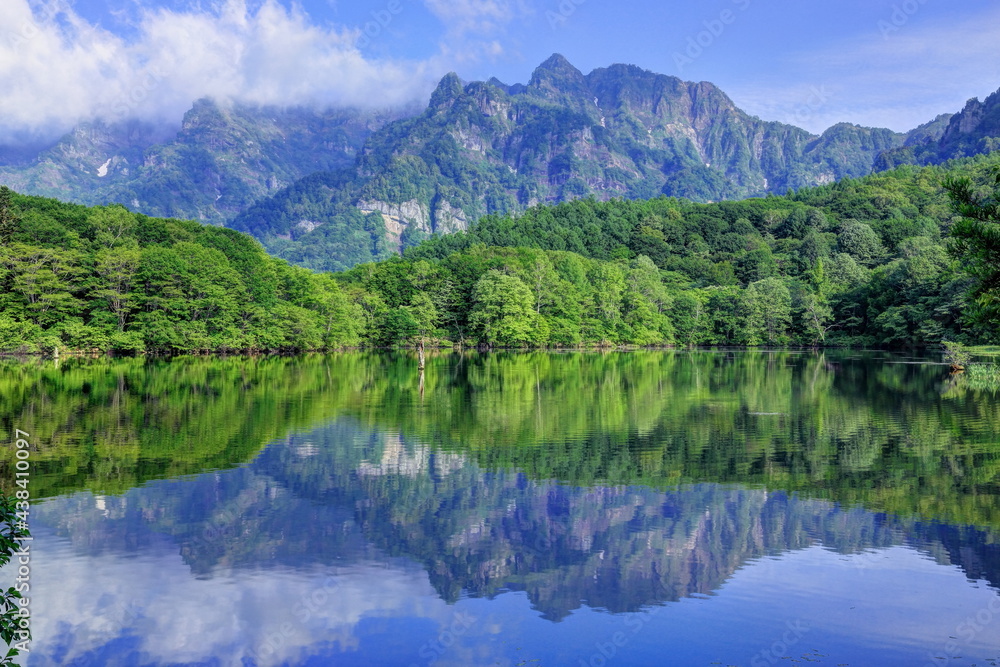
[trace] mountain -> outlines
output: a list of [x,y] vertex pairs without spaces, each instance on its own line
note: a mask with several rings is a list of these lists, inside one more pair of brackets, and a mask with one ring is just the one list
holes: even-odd
[[[483,214],[519,212],[535,204],[592,196],[604,200],[614,197],[647,198],[663,194],[705,201],[759,196],[868,174],[878,154],[904,146],[909,136],[886,130],[839,123],[818,136],[796,127],[749,116],[712,83],[693,83],[626,65],[615,65],[584,74],[556,54],[536,69],[527,85],[507,85],[497,80],[463,84],[455,73],[442,79],[423,114],[388,124],[369,138],[352,169],[309,179],[249,208],[231,223],[234,228],[254,234],[272,253],[315,268],[339,268],[344,264],[338,250],[346,234],[364,219],[368,246],[378,242],[378,224],[368,216],[381,216],[389,250],[409,246],[430,234],[455,232]],[[938,137],[938,128],[922,128],[923,136]]]
[[311,268],[337,270],[386,257],[433,234],[456,232],[486,214],[517,214],[535,205],[589,197],[642,199],[665,195],[705,202],[763,196],[836,181],[907,163],[927,164],[1000,147],[998,96],[972,101],[959,115],[943,115],[905,134],[841,122],[817,136],[795,126],[762,120],[746,113],[711,82],[688,82],[621,63],[584,74],[558,54],[538,66],[527,83],[510,85],[495,79],[464,83],[455,73],[444,76],[424,110],[365,111],[354,109],[265,108],[200,100],[185,116],[180,128],[169,131],[135,122],[83,124],[44,151],[0,147],[0,182],[22,192],[90,204],[119,202],[148,215],[193,219],[252,233],[274,255]]
[[83,124],[32,158],[14,149],[0,149],[0,181],[18,191],[92,205],[119,202],[149,215],[192,219],[219,225],[227,221],[258,199],[275,192],[312,172],[348,167],[371,132],[404,113],[392,111],[376,112],[348,109],[318,111],[302,107],[286,109],[240,105],[225,105],[203,98],[186,113],[179,130],[171,131],[133,121],[113,123],[98,121]]
[[[876,170],[887,170],[903,164],[927,165],[938,164],[948,160],[987,153],[1000,149],[1000,90],[981,102],[977,97],[969,100],[963,110],[957,114],[940,116],[932,122],[913,131],[903,146],[880,155],[874,166]],[[922,132],[922,128],[931,128],[931,132]]]

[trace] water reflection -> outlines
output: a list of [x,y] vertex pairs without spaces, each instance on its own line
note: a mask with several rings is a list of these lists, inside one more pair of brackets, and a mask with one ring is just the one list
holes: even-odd
[[[715,645],[717,659],[743,656],[747,665],[773,630],[758,617],[761,606],[782,609],[781,622],[809,628],[810,645],[830,645],[847,654],[861,646],[893,656],[942,651],[964,611],[989,610],[1000,581],[1000,549],[994,532],[886,515],[761,488],[705,483],[660,490],[638,485],[581,487],[531,479],[522,472],[484,470],[469,456],[441,450],[398,434],[372,430],[351,419],[342,419],[319,429],[278,440],[245,467],[150,484],[111,498],[79,493],[45,502],[36,513],[43,563],[35,664],[425,664],[519,664],[513,641],[560,665],[569,657],[590,664],[592,639],[635,630],[629,664],[650,664],[656,651],[678,648],[673,640],[653,641],[642,628],[677,622],[671,603],[700,604],[702,653]],[[978,633],[962,646],[981,655],[1000,654],[994,635]],[[561,626],[565,643],[557,653],[542,638],[538,625]],[[861,600],[872,606],[856,619],[829,616]],[[916,601],[903,624],[884,615]],[[850,582],[839,600],[829,592],[836,580]],[[628,613],[628,627],[607,612]],[[895,605],[877,601],[887,595],[901,600]],[[981,581],[979,590],[961,582]],[[739,624],[724,631],[721,621]],[[914,583],[914,571],[928,581]]]
[[[785,657],[836,664],[984,664],[999,657],[1000,404],[989,390],[964,384],[938,365],[876,353],[707,352],[442,355],[430,358],[422,382],[415,357],[359,354],[289,359],[193,359],[0,365],[0,417],[33,433],[32,478],[33,510],[36,640],[31,665],[328,665],[455,665],[776,664]],[[11,452],[0,451],[0,487],[13,479]]]

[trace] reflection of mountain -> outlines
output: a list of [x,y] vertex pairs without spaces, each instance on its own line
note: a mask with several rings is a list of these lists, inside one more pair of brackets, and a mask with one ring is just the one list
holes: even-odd
[[93,553],[140,553],[173,542],[195,574],[211,577],[216,570],[312,565],[348,567],[360,561],[404,559],[421,563],[441,597],[452,602],[462,594],[492,596],[506,590],[524,591],[545,617],[557,621],[584,604],[618,613],[717,590],[737,569],[755,559],[818,544],[845,554],[908,542],[941,562],[960,565],[969,576],[1000,585],[1000,545],[995,534],[973,529],[903,520],[765,490],[713,484],[690,485],[664,491],[637,486],[583,488],[531,480],[519,472],[485,472],[467,458],[366,429],[343,420],[321,429],[274,443],[247,467],[197,476],[178,483],[159,482],[98,502],[86,493],[55,499],[38,507],[38,518],[70,537],[77,548]]

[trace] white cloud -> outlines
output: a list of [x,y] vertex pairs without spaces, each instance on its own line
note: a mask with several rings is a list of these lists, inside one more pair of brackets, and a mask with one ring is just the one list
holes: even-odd
[[[738,105],[763,118],[793,123],[818,133],[833,123],[844,121],[905,131],[931,120],[939,114],[961,110],[973,90],[981,97],[995,91],[1000,85],[1000,45],[996,26],[1000,25],[1000,9],[992,9],[983,15],[952,23],[905,24],[885,34],[874,25],[868,35],[840,44],[837,48],[802,54],[783,75],[730,86],[728,90]],[[822,90],[824,95],[816,96],[815,90]],[[798,82],[789,87],[788,79]]]
[[135,38],[127,39],[87,22],[59,0],[50,0],[33,11],[27,0],[5,0],[5,24],[14,28],[0,35],[0,79],[6,88],[0,99],[0,145],[20,135],[63,131],[80,121],[95,118],[116,119],[128,116],[176,122],[195,99],[206,96],[264,104],[293,105],[298,104],[388,106],[404,104],[426,96],[446,66],[437,58],[417,63],[366,59],[356,47],[359,31],[314,25],[300,9],[287,9],[274,0],[264,0],[251,10],[245,0],[224,0],[212,10],[143,10],[135,21]]
[[448,27],[452,33],[464,34],[469,33],[488,34],[503,28],[515,18],[528,12],[524,2],[517,0],[425,0],[426,7]]
[[495,62],[502,57],[512,55],[496,36],[506,36],[507,28],[516,20],[531,16],[534,12],[528,0],[424,0],[427,9],[442,22],[447,31],[439,46],[440,53],[450,62],[457,64],[471,64],[486,60]]

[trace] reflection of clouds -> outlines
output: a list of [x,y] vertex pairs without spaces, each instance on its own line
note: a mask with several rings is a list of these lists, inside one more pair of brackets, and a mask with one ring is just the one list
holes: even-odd
[[408,445],[398,434],[385,436],[384,447],[380,461],[376,463],[365,460],[358,466],[357,473],[363,477],[400,475],[414,478],[427,473],[433,468],[433,472],[440,476],[447,475],[462,469],[469,464],[467,457],[452,453],[436,451],[426,445]]
[[436,596],[423,570],[365,562],[335,571],[331,568],[288,569],[218,572],[210,578],[196,578],[177,553],[162,552],[139,557],[106,554],[98,557],[77,555],[68,541],[38,531],[38,557],[33,561],[35,633],[30,665],[69,664],[112,644],[123,644],[131,637],[144,664],[213,661],[223,665],[240,664],[243,656],[257,654],[260,666],[300,661],[312,645],[335,642],[348,651],[357,646],[356,626],[362,619],[376,617],[419,617],[441,624],[449,623],[453,611]]

